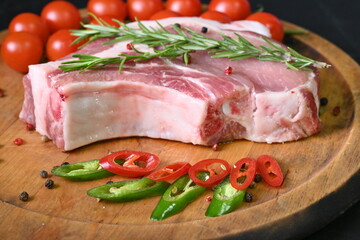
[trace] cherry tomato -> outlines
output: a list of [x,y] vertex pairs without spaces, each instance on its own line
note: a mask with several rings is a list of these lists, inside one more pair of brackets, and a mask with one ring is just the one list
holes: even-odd
[[47,25],[49,28],[51,34],[61,29],[76,29],[80,28],[81,17],[79,12],[75,5],[67,1],[62,1],[53,1],[49,3],[42,9],[41,14],[42,19]]
[[230,182],[233,187],[239,190],[243,190],[250,186],[250,185],[253,181],[255,177],[256,171],[256,162],[254,159],[250,158],[243,158],[236,162],[230,173]]
[[257,168],[265,182],[272,186],[279,186],[282,184],[283,180],[283,175],[280,167],[276,160],[272,157],[267,155],[261,155],[257,160]]
[[171,17],[177,17],[181,16],[181,15],[175,12],[168,10],[161,10],[163,11],[159,11],[152,15],[149,20],[158,20]]
[[248,0],[211,0],[209,4],[209,8],[207,8],[211,11],[216,11],[221,12],[225,14],[230,17],[233,21],[245,19],[251,12],[251,8],[250,4]]
[[200,15],[200,17],[206,19],[215,20],[223,23],[227,23],[231,22],[231,18],[225,14],[220,12],[214,11],[206,11]]
[[[205,187],[209,187],[214,186],[220,183],[230,172],[231,168],[228,162],[224,160],[220,159],[207,159],[198,162],[189,169],[189,176],[193,182],[195,182],[197,185]],[[198,174],[201,172],[208,172],[209,176],[206,180],[202,180],[198,178]]]
[[46,45],[46,54],[47,56],[50,61],[54,61],[65,56],[74,52],[77,51],[81,44],[77,44],[71,45],[71,44],[77,37],[71,35],[71,34],[70,30],[66,29],[61,29],[56,32],[50,36]]
[[162,0],[128,0],[127,3],[129,17],[131,21],[133,21],[137,18],[139,20],[149,20],[152,15],[159,11],[163,10],[163,5]]
[[154,170],[158,165],[160,163],[160,159],[156,155],[144,152],[142,152],[123,150],[125,151],[119,151],[111,154],[101,159],[99,163],[104,169],[116,174],[127,177],[140,177],[148,174]]
[[152,180],[157,181],[164,181],[173,180],[178,178],[188,173],[188,171],[191,166],[189,163],[185,162],[178,162],[171,164],[164,167],[159,170],[152,173],[146,177]]
[[41,39],[37,35],[26,32],[16,32],[14,33],[10,33],[3,41],[1,45],[1,54],[3,59],[8,66],[13,69],[17,71],[25,73],[28,72],[28,66],[32,64],[39,64],[43,55],[43,49],[44,45]]
[[28,32],[39,36],[43,42],[44,43],[46,42],[49,36],[49,30],[45,23],[42,21],[41,17],[35,14],[31,13],[21,13],[13,18],[10,23],[8,29],[9,33],[20,32]]
[[[102,21],[103,21],[107,24],[114,27],[118,27],[122,26],[118,23],[112,20],[115,19],[116,19],[121,22],[125,22],[124,21],[123,19],[118,19],[114,17],[110,16],[101,16],[99,20]],[[96,19],[92,18],[90,22],[90,24],[99,25],[104,25],[104,23],[103,22],[99,23]]]
[[127,8],[125,2],[122,0],[90,0],[87,5],[87,11],[90,12],[99,17],[107,16],[111,16],[114,18],[119,19],[123,22],[127,16]]
[[274,39],[281,42],[283,40],[284,36],[284,31],[283,26],[279,18],[278,18],[274,15],[270,13],[264,12],[259,12],[252,14],[245,19],[248,20],[257,21],[265,25],[269,29],[273,39]]
[[183,16],[199,16],[202,10],[201,0],[168,0],[166,3],[166,7],[164,7],[168,10],[176,12]]

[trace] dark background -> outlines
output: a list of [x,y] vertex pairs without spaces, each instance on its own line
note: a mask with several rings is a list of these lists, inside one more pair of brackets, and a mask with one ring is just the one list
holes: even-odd
[[[254,10],[262,6],[267,11],[276,15],[281,19],[295,24],[305,28],[319,35],[333,43],[343,50],[356,61],[360,63],[360,16],[359,12],[360,8],[360,0],[261,0],[249,0]],[[306,240],[317,240],[360,239],[360,201],[339,217],[323,228],[306,238]],[[6,29],[11,19],[18,14],[22,12],[31,12],[39,14],[43,6],[51,0],[1,0],[0,5],[0,30]],[[77,7],[82,8],[86,7],[87,0],[71,0]],[[202,0],[203,3],[208,3],[209,1]]]

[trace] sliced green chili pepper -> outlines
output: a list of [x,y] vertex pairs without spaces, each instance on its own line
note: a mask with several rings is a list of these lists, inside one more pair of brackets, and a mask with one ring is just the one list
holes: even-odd
[[142,179],[123,181],[118,182],[110,183],[100,186],[93,188],[87,191],[87,194],[90,196],[106,200],[114,201],[119,202],[125,202],[138,200],[151,197],[156,196],[162,195],[170,185],[169,183],[162,181],[154,181],[146,178],[142,178]]
[[100,159],[95,159],[88,161],[75,163],[62,166],[52,169],[52,174],[71,180],[76,181],[83,181],[94,180],[103,178],[114,175],[114,174],[102,168],[99,163]]
[[205,214],[208,217],[214,217],[223,215],[231,212],[234,210],[243,202],[246,191],[246,189],[242,190],[238,190],[233,187],[230,183],[229,177],[226,177],[220,184],[216,186],[214,192],[213,197],[209,206]]
[[166,191],[160,200],[158,204],[152,213],[151,220],[156,221],[162,220],[174,215],[181,211],[189,204],[199,197],[207,188],[195,184],[190,178],[187,174],[186,174],[176,180]]

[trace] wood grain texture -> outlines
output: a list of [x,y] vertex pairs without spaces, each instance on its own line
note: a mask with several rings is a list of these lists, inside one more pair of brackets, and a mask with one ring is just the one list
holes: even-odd
[[[0,239],[43,239],[50,236],[54,239],[148,239],[210,239],[244,237],[248,239],[282,239],[306,236],[330,221],[353,203],[360,199],[360,179],[359,175],[360,163],[360,152],[357,146],[359,139],[359,86],[360,72],[358,64],[333,44],[313,33],[288,38],[288,44],[305,55],[332,64],[332,68],[320,71],[321,83],[320,96],[329,98],[329,104],[324,107],[321,116],[324,128],[319,134],[299,141],[282,144],[269,144],[238,141],[221,146],[219,151],[213,151],[211,148],[163,140],[144,138],[129,138],[104,141],[86,146],[70,152],[62,152],[50,142],[43,143],[38,133],[26,130],[25,124],[17,119],[23,99],[22,75],[11,70],[0,60],[0,88],[5,89],[5,96],[0,99]],[[89,182],[73,182],[52,176],[56,184],[54,189],[48,189],[44,187],[45,180],[38,175],[41,170],[49,170],[65,161],[73,163],[102,157],[110,151],[129,149],[152,152],[162,158],[161,166],[177,161],[188,161],[193,164],[201,159],[210,158],[223,158],[233,163],[243,157],[256,157],[262,154],[269,154],[277,158],[286,176],[284,184],[279,188],[273,188],[261,183],[252,191],[255,200],[251,203],[245,203],[233,213],[218,218],[208,218],[203,215],[209,203],[204,199],[213,193],[209,190],[179,214],[160,222],[152,222],[149,218],[160,197],[128,203],[119,203],[99,202],[85,194],[88,189],[103,184],[109,180],[117,181],[124,178],[117,176]],[[29,202],[21,202],[17,197],[24,190],[30,194]],[[26,142],[21,146],[16,146],[11,142],[17,137],[22,137]],[[333,116],[332,109],[340,105],[341,111],[338,116]],[[299,28],[292,24],[286,23],[287,28]],[[1,41],[7,32],[1,32]]]

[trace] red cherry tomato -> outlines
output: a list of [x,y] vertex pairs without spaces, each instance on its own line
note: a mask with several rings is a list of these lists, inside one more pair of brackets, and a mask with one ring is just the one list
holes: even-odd
[[276,187],[281,185],[283,181],[283,175],[280,167],[276,160],[272,157],[267,155],[261,155],[257,160],[257,168],[265,182],[272,186]]
[[26,32],[16,32],[8,35],[3,41],[1,45],[1,54],[3,59],[8,66],[13,69],[17,71],[25,73],[28,72],[28,66],[32,64],[39,64],[43,55],[43,49],[44,45],[41,39],[37,35]]
[[20,32],[28,32],[39,36],[43,42],[44,43],[46,42],[49,36],[49,30],[45,23],[42,21],[41,17],[35,14],[31,13],[21,13],[12,19],[9,25],[8,29],[9,33]]
[[160,159],[156,155],[144,152],[142,152],[123,150],[125,151],[119,151],[111,154],[101,159],[99,163],[104,169],[116,174],[127,177],[139,177],[144,176],[148,174],[154,170],[158,165],[160,163]]
[[252,14],[245,19],[248,20],[257,21],[263,24],[269,29],[273,39],[274,39],[281,42],[283,40],[284,36],[284,31],[283,26],[279,18],[272,14],[264,12],[259,12]]
[[99,17],[107,16],[111,16],[114,18],[119,19],[123,22],[127,16],[127,8],[125,2],[122,0],[90,0],[87,5],[87,11]]
[[233,187],[239,190],[243,190],[247,188],[253,181],[255,177],[256,171],[256,162],[254,159],[250,158],[243,158],[236,162],[230,173],[230,182]]
[[149,20],[158,20],[171,17],[177,17],[181,16],[181,15],[175,12],[168,10],[162,10],[158,12],[157,12],[151,16]]
[[109,25],[115,27],[119,27],[122,26],[118,23],[112,20],[115,19],[121,22],[124,22],[124,20],[115,18],[116,17],[108,16],[102,16],[100,17],[99,18],[100,22],[93,18],[91,19],[90,24],[99,25],[106,25],[102,22],[104,22]]
[[133,21],[137,18],[139,20],[149,20],[152,15],[159,11],[163,10],[163,5],[162,0],[128,0],[127,3],[129,17],[131,21]]
[[42,9],[41,14],[42,19],[47,25],[49,28],[51,34],[61,29],[76,29],[80,28],[81,17],[79,12],[75,5],[67,1],[62,1],[53,1],[49,3]]
[[225,14],[230,17],[233,21],[245,19],[251,12],[251,8],[250,4],[248,0],[211,0],[209,4],[209,8],[207,8],[211,11],[216,11],[221,12]]
[[225,14],[220,12],[214,11],[206,11],[200,15],[200,17],[206,19],[215,20],[223,23],[227,23],[231,22],[231,18]]
[[152,180],[157,181],[164,181],[173,180],[178,178],[188,173],[188,171],[191,166],[189,163],[185,162],[178,162],[171,164],[164,167],[159,170],[152,173],[146,177]]
[[[220,159],[207,159],[199,162],[192,166],[189,170],[189,176],[193,182],[194,182],[198,185],[206,187],[209,187],[214,186],[220,183],[230,172],[231,168],[228,162],[224,160]],[[208,172],[209,176],[206,180],[199,179],[197,175],[201,172]]]
[[165,7],[166,9],[171,11],[176,12],[183,16],[199,16],[202,10],[201,0],[168,0],[166,3]]
[[50,61],[54,61],[65,56],[74,52],[77,51],[81,44],[77,44],[71,45],[71,44],[77,37],[71,35],[71,34],[70,30],[66,29],[61,29],[51,35],[47,43],[46,48],[46,54],[48,58]]

